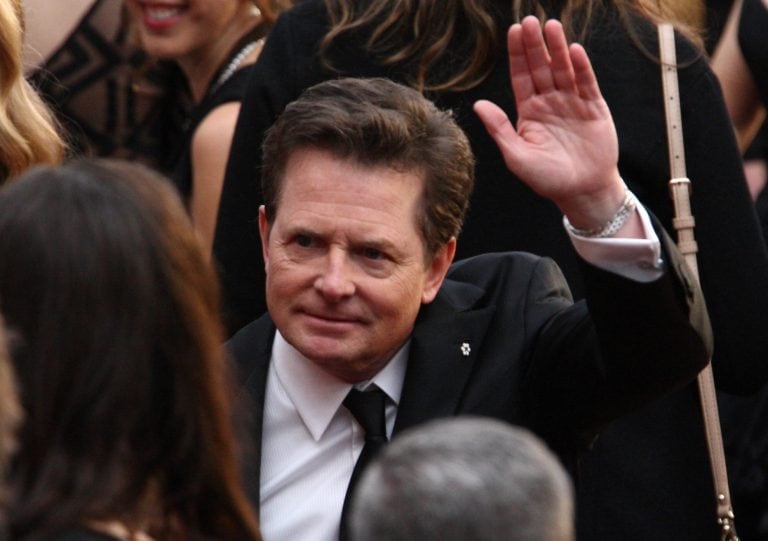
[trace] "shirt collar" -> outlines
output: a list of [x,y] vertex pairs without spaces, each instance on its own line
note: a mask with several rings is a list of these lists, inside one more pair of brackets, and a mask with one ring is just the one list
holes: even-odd
[[[353,385],[342,381],[330,375],[304,356],[284,339],[278,330],[275,336],[272,352],[272,360],[276,375],[299,415],[314,439],[318,441],[325,432],[349,391]],[[402,346],[388,363],[369,381],[359,383],[354,386],[364,390],[374,385],[384,391],[396,408],[400,400],[410,346],[410,339]]]

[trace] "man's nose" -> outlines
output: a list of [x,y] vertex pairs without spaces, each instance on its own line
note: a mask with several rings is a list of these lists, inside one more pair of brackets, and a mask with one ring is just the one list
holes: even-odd
[[331,247],[327,254],[320,273],[316,279],[314,286],[328,301],[339,301],[354,294],[355,290],[355,284],[352,276],[353,272],[346,251],[338,247]]

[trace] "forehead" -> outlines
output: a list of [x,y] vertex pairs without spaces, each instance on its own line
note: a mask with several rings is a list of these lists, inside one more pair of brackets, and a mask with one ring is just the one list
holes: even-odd
[[370,166],[361,164],[352,159],[338,157],[327,151],[311,148],[294,151],[287,161],[281,184],[279,207],[276,217],[282,224],[307,225],[331,229],[347,227],[358,232],[373,231],[385,236],[410,235],[420,235],[417,225],[424,187],[423,173],[419,172],[400,171],[386,166]]
[[280,203],[283,207],[288,200],[297,197],[307,201],[315,199],[330,202],[346,194],[354,194],[364,200],[374,198],[378,198],[383,206],[395,199],[400,203],[420,199],[425,187],[424,172],[420,170],[411,170],[377,164],[364,164],[353,158],[340,157],[330,151],[309,147],[293,151],[286,161],[280,185]]

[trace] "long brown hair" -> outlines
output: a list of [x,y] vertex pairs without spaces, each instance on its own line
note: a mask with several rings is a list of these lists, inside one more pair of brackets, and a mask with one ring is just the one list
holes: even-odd
[[[329,67],[333,67],[328,54],[329,47],[340,36],[365,28],[372,28],[365,45],[379,63],[386,66],[407,65],[412,67],[408,83],[421,91],[463,91],[478,85],[489,73],[498,59],[498,54],[504,36],[497,19],[500,14],[494,11],[489,0],[372,0],[362,9],[356,0],[324,0],[331,24],[320,45],[320,51]],[[517,21],[532,13],[540,18],[555,17],[560,19],[570,40],[584,40],[594,16],[606,7],[604,0],[564,0],[560,2],[544,2],[537,0],[509,0],[511,19]],[[644,16],[655,22],[672,19],[688,37],[696,39],[697,34],[677,11],[664,7],[665,3],[657,0],[612,0],[623,21],[634,40],[633,16]],[[437,68],[445,65],[451,66],[448,70]],[[643,50],[639,40],[635,40]]]
[[0,308],[17,340],[11,349],[27,418],[19,434],[20,449],[11,468],[10,528],[14,539],[31,539],[63,529],[116,520],[135,530],[146,528],[156,539],[173,540],[205,538],[259,541],[258,528],[242,490],[233,433],[227,363],[223,353],[217,288],[212,268],[171,185],[142,166],[110,161],[84,161],[57,168],[38,168],[26,174],[0,192]]

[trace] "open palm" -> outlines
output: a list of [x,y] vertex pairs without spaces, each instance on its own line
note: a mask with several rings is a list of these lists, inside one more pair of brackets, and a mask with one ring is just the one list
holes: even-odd
[[510,28],[508,35],[510,75],[518,112],[518,120],[516,129],[500,108],[488,101],[480,101],[475,104],[475,110],[502,152],[507,167],[539,194],[552,200],[568,215],[577,219],[592,207],[599,216],[602,206],[617,208],[624,194],[624,187],[617,170],[618,142],[612,118],[600,91],[586,52],[579,44],[568,45],[561,24],[553,20],[546,22],[543,33],[538,20],[531,16]]

